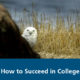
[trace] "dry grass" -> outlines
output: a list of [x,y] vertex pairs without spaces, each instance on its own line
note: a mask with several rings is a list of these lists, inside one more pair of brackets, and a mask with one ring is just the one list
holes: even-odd
[[65,57],[66,59],[69,54],[69,56],[72,55],[76,55],[71,58],[75,57],[74,58],[80,57],[80,32],[76,31],[75,32],[73,31],[67,31],[66,29],[62,28],[61,29],[56,31],[56,30],[51,31],[53,30],[51,30],[47,31],[49,30],[42,31],[44,30],[40,30],[38,33],[38,39],[37,43],[35,47],[35,50],[38,52],[44,52],[46,57],[46,53],[50,54],[48,55],[53,55],[50,57],[55,58],[55,57],[53,56],[58,55],[56,56],[65,55],[67,56]]
[[56,23],[56,25],[57,25],[55,29],[53,29],[48,23],[48,27],[46,30],[44,27],[45,26],[43,23],[43,26],[42,25],[38,31],[38,40],[36,45],[35,48],[36,51],[39,52],[43,59],[44,58],[80,58],[80,29],[78,25],[78,27],[76,26],[74,30],[73,25],[72,23],[69,27],[69,29],[65,28],[64,24],[60,19],[59,23]]
[[68,24],[69,28],[68,29],[65,27],[64,22],[62,19],[63,18],[58,18],[57,16],[56,25],[55,29],[53,29],[53,27],[51,25],[50,19],[48,20],[48,24],[45,23],[45,18],[46,20],[45,15],[43,18],[41,14],[41,23],[42,24],[38,25],[38,18],[35,14],[34,11],[32,16],[33,24],[37,29],[38,31],[38,39],[36,44],[34,48],[34,50],[38,52],[41,56],[43,58],[80,58],[80,28],[79,21],[80,20],[76,21],[76,25],[74,30],[73,25],[72,23],[71,25],[69,20],[66,22],[70,24]]

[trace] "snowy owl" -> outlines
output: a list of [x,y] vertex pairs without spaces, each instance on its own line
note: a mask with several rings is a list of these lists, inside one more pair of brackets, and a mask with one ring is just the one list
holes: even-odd
[[37,39],[37,32],[36,28],[30,26],[30,27],[25,28],[23,32],[22,37],[24,37],[29,43],[32,48],[36,43]]

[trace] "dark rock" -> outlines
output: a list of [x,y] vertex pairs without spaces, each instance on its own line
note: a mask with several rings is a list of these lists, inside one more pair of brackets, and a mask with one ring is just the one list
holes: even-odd
[[27,41],[23,38],[21,37],[20,32],[17,25],[16,24],[12,19],[10,15],[6,9],[1,5],[0,6],[0,58],[40,58],[39,54],[38,54],[32,50],[32,49],[29,45]]

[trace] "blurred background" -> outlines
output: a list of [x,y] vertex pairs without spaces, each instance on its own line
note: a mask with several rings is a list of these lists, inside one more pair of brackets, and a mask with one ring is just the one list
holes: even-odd
[[[80,0],[0,0],[1,5],[2,3],[7,9],[8,7],[9,12],[10,12],[13,18],[17,23],[21,21],[18,20],[23,20],[23,18],[27,17],[25,18],[29,17],[30,20],[32,18],[30,18],[32,15],[32,10],[34,10],[38,15],[39,20],[38,18],[38,24],[40,24],[40,18],[41,14],[43,14],[48,17],[52,20],[52,25],[55,26],[56,20],[55,22],[57,14],[57,13],[62,17],[66,18],[67,16],[71,16],[73,20],[73,22],[71,23],[75,24],[76,16],[76,15],[80,13]],[[25,15],[25,12],[23,16],[23,14],[24,10],[26,13]],[[45,22],[47,23],[47,21],[48,23],[47,18]],[[29,16],[25,16],[26,14]],[[65,20],[66,22],[66,19]],[[31,20],[30,21],[31,23]]]

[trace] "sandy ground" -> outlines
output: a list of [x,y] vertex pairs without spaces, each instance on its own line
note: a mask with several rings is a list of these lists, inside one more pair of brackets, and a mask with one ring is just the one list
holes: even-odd
[[72,59],[70,58],[77,59],[75,58],[80,59],[80,54],[75,54],[77,53],[69,55],[68,53],[68,55],[64,54],[60,54],[59,56],[59,54],[49,53],[43,52],[39,52],[39,53],[41,57],[41,58],[45,58],[50,59],[50,58],[55,59]]

